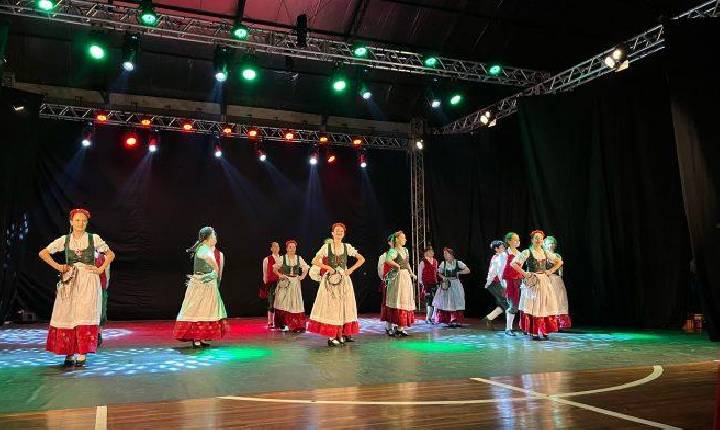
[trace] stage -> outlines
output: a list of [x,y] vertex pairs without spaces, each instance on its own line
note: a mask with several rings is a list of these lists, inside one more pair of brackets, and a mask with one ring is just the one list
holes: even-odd
[[712,423],[719,346],[700,335],[671,331],[649,331],[585,328],[552,335],[550,342],[533,342],[527,337],[508,337],[501,331],[488,331],[479,320],[469,320],[465,327],[452,329],[437,325],[415,324],[409,338],[389,338],[375,315],[361,317],[362,330],[355,343],[330,349],[322,336],[266,331],[264,319],[232,319],[230,334],[207,349],[194,349],[171,338],[173,321],[113,322],[105,328],[105,343],[84,369],[63,370],[60,357],[44,352],[45,324],[4,326],[0,331],[0,428],[86,428],[96,423],[114,428],[165,427],[170,423],[185,428],[206,428],[271,425],[281,427],[316,427],[318,423],[335,428],[372,425],[402,426],[403,421],[414,426],[487,427],[594,427],[647,427],[647,422],[684,428],[707,427]]

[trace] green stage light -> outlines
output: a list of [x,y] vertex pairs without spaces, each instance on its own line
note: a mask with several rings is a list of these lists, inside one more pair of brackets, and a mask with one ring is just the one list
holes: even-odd
[[87,51],[89,56],[94,60],[99,61],[105,59],[106,55],[106,50],[104,46],[98,42],[92,42],[88,47]]
[[256,79],[257,75],[257,71],[253,68],[250,66],[245,66],[242,71],[241,74],[243,79],[247,81],[253,81]]
[[256,57],[253,54],[249,53],[243,56],[240,69],[240,74],[243,80],[248,82],[252,82],[256,80],[258,76],[258,69]]
[[436,67],[438,62],[438,58],[434,56],[425,56],[423,60],[423,63],[425,67],[432,68]]
[[352,47],[352,51],[354,56],[356,57],[363,58],[367,56],[369,51],[367,47],[363,44],[358,42],[355,42]]
[[337,78],[334,78],[332,83],[332,87],[335,92],[341,92],[345,90],[347,86],[347,82],[344,78],[340,77],[335,77]]
[[462,95],[455,93],[450,98],[450,105],[455,106],[456,106],[461,103],[462,99]]
[[503,70],[502,66],[499,64],[493,64],[489,67],[488,72],[489,74],[493,76],[497,76],[501,74]]
[[56,2],[51,0],[37,0],[36,3],[37,8],[42,11],[49,11],[55,8],[56,4]]
[[140,4],[139,9],[140,13],[139,17],[141,25],[152,27],[156,25],[158,20],[158,17],[155,11],[151,0],[143,0]]
[[241,24],[237,24],[233,26],[232,31],[231,31],[233,36],[237,39],[242,40],[247,39],[249,36],[250,32],[249,28]]

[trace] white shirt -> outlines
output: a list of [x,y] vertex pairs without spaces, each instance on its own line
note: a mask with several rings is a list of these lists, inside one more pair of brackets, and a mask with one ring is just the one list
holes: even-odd
[[383,274],[384,270],[384,264],[386,260],[387,252],[386,252],[381,255],[380,256],[378,261],[377,268],[378,275],[381,280],[384,280]]
[[302,271],[308,270],[309,266],[302,257],[296,254],[294,259],[286,255],[282,257],[278,257],[276,260],[276,264],[273,267],[277,269],[281,268],[283,265],[283,259],[286,258],[289,266],[295,266],[295,265],[299,266]]
[[506,263],[506,255],[503,251],[503,253],[493,255],[491,259],[486,282],[485,287],[486,288],[490,285],[496,276],[500,281],[502,286],[505,287],[505,282],[502,276]]
[[[86,231],[78,240],[70,233],[69,249],[73,251],[82,251],[88,248],[88,233]],[[65,251],[65,239],[67,235],[63,235],[49,244],[46,248],[47,251],[52,254]],[[109,247],[97,234],[93,234],[93,241],[96,252],[106,253],[109,251]]]

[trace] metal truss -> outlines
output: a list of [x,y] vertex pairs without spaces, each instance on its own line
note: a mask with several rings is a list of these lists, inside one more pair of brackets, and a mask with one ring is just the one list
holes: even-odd
[[[254,51],[320,61],[359,65],[375,69],[459,79],[469,81],[527,87],[547,79],[548,73],[505,66],[498,76],[488,74],[488,64],[444,57],[439,57],[435,68],[424,67],[422,54],[368,44],[368,55],[364,58],[355,58],[352,53],[352,43],[326,38],[308,37],[306,48],[297,47],[297,36],[290,30],[280,30],[252,27],[248,39],[238,40],[231,37],[232,21],[213,19],[199,15],[188,16],[159,13],[157,25],[151,28],[138,24],[138,11],[136,6],[76,0],[62,0],[51,13],[36,11],[35,0],[0,0],[0,13],[5,14],[119,31],[132,31],[148,36],[211,44],[220,44]],[[162,6],[158,5],[156,9],[161,10]]]
[[[616,48],[614,47],[594,56],[589,59],[551,77],[538,84],[527,88],[519,93],[512,95],[437,129],[432,130],[434,134],[454,134],[470,132],[486,125],[481,120],[484,113],[490,111],[494,119],[498,120],[514,114],[517,110],[517,102],[520,97],[555,93],[571,90],[614,71],[604,64],[604,59]],[[633,63],[665,48],[665,30],[662,25],[658,25],[628,40],[621,45],[625,47],[628,62]],[[720,15],[719,0],[711,0],[691,9],[672,19],[711,17]]]
[[[252,129],[258,131],[256,139],[270,141],[285,141],[285,132],[292,131],[295,135],[293,142],[308,143],[314,144],[319,142],[320,137],[328,137],[328,142],[323,144],[343,146],[358,146],[353,144],[353,140],[361,139],[361,147],[388,150],[406,150],[408,146],[408,139],[399,137],[389,137],[365,135],[357,135],[344,133],[263,126],[257,126],[202,119],[195,119],[164,115],[158,115],[118,110],[106,110],[89,107],[81,107],[68,105],[43,103],[38,113],[41,118],[77,121],[95,121],[97,112],[106,115],[107,119],[101,124],[141,129],[167,130],[190,133],[215,134],[230,138],[248,138],[248,131]],[[149,125],[143,125],[141,120],[150,120]],[[223,131],[227,128],[231,128],[230,134]],[[190,130],[185,129],[185,125],[190,125]]]
[[[419,270],[419,264],[423,257],[424,249],[426,245],[426,235],[427,231],[426,220],[424,181],[424,165],[423,154],[421,150],[416,149],[413,145],[409,145],[410,156],[411,180],[411,219],[412,241],[411,249],[412,251],[412,262],[414,263],[415,271]],[[419,284],[416,284],[416,297],[417,309],[421,309],[420,307],[424,300],[419,289]]]

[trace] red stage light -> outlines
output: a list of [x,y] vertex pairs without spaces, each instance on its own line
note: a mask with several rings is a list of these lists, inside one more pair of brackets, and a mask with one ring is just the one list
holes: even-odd
[[151,125],[151,120],[147,118],[142,118],[140,122],[142,126],[147,127]]
[[228,126],[223,127],[222,132],[227,135],[231,134],[233,130],[231,126],[228,125]]
[[191,122],[187,122],[183,123],[182,127],[184,131],[191,131],[193,130],[193,126]]
[[328,156],[327,161],[328,163],[332,163],[336,160],[336,156],[333,154],[332,154]]
[[137,144],[137,138],[133,136],[128,136],[130,137],[127,137],[125,142],[127,146],[133,146]]
[[285,131],[284,138],[289,141],[296,139],[295,138],[295,133],[291,131],[287,131],[286,133]]

